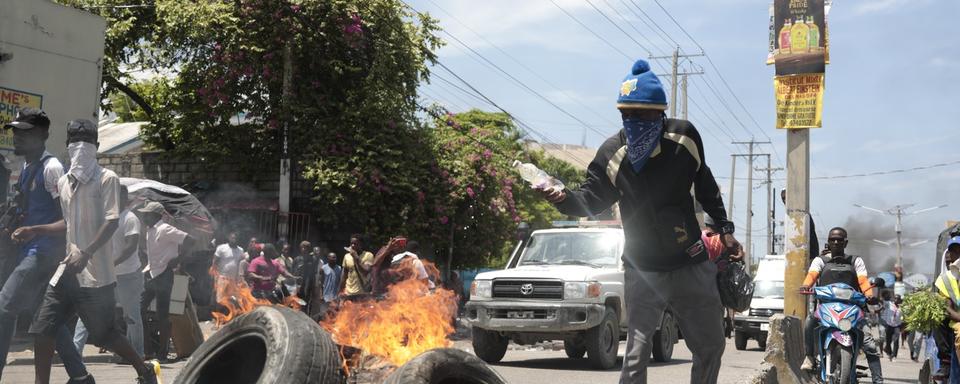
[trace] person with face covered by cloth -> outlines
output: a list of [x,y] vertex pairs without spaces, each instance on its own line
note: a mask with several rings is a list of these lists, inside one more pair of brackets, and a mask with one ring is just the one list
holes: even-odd
[[116,353],[122,358],[132,363],[138,375],[138,383],[157,383],[153,368],[146,365],[127,339],[121,334],[114,318],[116,303],[115,289],[117,281],[114,250],[111,244],[112,237],[118,226],[120,215],[120,179],[113,171],[100,167],[97,162],[98,133],[97,126],[88,119],[72,120],[67,127],[67,145],[71,161],[69,171],[59,179],[60,202],[64,218],[60,223],[66,231],[67,257],[63,260],[50,280],[41,306],[30,328],[30,333],[36,336],[35,355],[36,383],[43,384],[49,383],[51,363],[54,350],[54,339],[60,328],[78,314],[89,334],[89,342]]
[[[542,194],[564,214],[583,217],[598,214],[619,201],[625,239],[623,255],[628,331],[620,384],[646,383],[648,363],[655,331],[664,312],[669,309],[677,318],[686,343],[693,355],[690,382],[695,383],[716,383],[725,343],[720,297],[716,282],[717,266],[709,261],[694,209],[695,198],[718,226],[722,240],[731,255],[739,255],[739,242],[733,237],[734,225],[727,218],[718,186],[707,164],[700,134],[689,121],[665,118],[666,96],[660,82],[645,60],[638,60],[620,85],[617,106],[622,116],[624,129],[605,141],[588,167],[587,179],[578,190],[543,190]],[[617,337],[613,338],[604,355],[590,358],[612,367],[616,363]]]
[[[834,227],[828,234],[827,247],[830,252],[814,259],[810,266],[806,277],[801,287],[801,291],[808,292],[815,286],[821,286],[836,283],[844,283],[859,291],[868,297],[868,305],[878,307],[879,301],[874,294],[873,286],[869,280],[867,268],[862,258],[844,253],[848,242],[848,233],[844,228]],[[881,354],[881,347],[873,331],[865,329],[862,349],[866,355],[873,383],[882,384],[883,380],[880,360]],[[806,352],[806,358],[801,369],[811,371],[816,370],[816,357],[817,329],[818,319],[812,314],[807,316],[804,327],[804,333]]]
[[[40,302],[49,280],[63,257],[65,248],[63,214],[59,200],[60,192],[57,181],[63,174],[63,167],[58,159],[45,150],[45,142],[49,135],[50,121],[44,112],[36,109],[25,108],[20,110],[16,119],[4,125],[4,129],[13,129],[14,141],[14,154],[25,157],[25,164],[20,173],[15,197],[17,206],[11,225],[17,228],[9,235],[17,245],[17,251],[11,254],[15,267],[0,289],[0,374],[2,372],[16,327],[16,317],[22,313],[33,314]],[[71,344],[71,333],[65,324],[56,329],[56,349],[70,378],[69,383],[95,383],[94,379],[86,370],[80,354]]]

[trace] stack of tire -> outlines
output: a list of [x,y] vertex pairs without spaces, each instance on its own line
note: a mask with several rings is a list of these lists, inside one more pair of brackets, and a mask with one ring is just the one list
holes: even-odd
[[[311,383],[337,384],[346,383],[337,347],[328,333],[303,313],[279,306],[262,306],[233,320],[204,342],[196,351],[176,379],[177,384],[302,384]],[[382,384],[505,384],[504,380],[477,357],[456,349],[436,349],[421,354],[394,371]]]

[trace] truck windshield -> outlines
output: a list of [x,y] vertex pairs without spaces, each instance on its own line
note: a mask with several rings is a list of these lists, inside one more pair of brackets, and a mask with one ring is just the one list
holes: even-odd
[[784,290],[784,281],[779,281],[759,280],[755,282],[754,298],[783,298]]
[[620,258],[623,239],[621,234],[613,232],[565,232],[561,233],[547,233],[533,234],[521,255],[519,265],[537,265],[550,264],[583,265],[597,267],[616,267]]

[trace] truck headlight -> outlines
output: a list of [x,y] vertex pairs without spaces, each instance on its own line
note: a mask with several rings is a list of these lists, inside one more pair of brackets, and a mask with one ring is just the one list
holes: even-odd
[[472,297],[485,298],[492,298],[492,281],[488,280],[474,280],[471,285],[470,293]]
[[601,290],[601,284],[598,282],[565,282],[564,287],[564,299],[572,299],[595,298],[600,296]]

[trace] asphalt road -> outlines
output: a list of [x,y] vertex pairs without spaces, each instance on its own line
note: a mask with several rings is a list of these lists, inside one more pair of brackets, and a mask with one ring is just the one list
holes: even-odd
[[[610,371],[597,371],[590,368],[585,359],[568,359],[559,344],[545,348],[512,345],[502,362],[491,367],[512,384],[618,384],[620,363]],[[725,350],[719,383],[746,383],[761,364],[764,353],[751,341],[749,345],[752,349],[736,351],[733,340],[729,339]],[[671,363],[652,363],[649,369],[649,383],[656,384],[688,383],[692,356],[682,341],[675,346],[674,359]],[[100,354],[96,348],[87,345],[84,356],[90,370],[100,383],[134,383],[135,375],[131,367],[109,363],[109,354]],[[23,339],[23,348],[16,348],[12,351],[0,383],[29,383],[33,381],[32,351]],[[916,383],[920,365],[905,358],[893,362],[883,361],[885,384]],[[162,372],[164,384],[170,384],[186,362],[180,362],[164,366]],[[65,382],[66,378],[62,365],[56,364],[52,370],[53,382]],[[472,352],[469,339],[455,342],[454,347]],[[624,343],[621,343],[620,356],[623,356]],[[860,383],[869,383],[868,379]]]
[[[511,384],[618,384],[620,363],[614,369],[607,371],[597,371],[590,368],[585,359],[574,360],[567,358],[563,350],[538,350],[516,346],[511,346],[503,361],[492,367]],[[745,383],[750,379],[762,363],[764,352],[751,341],[747,351],[736,351],[733,340],[729,339],[724,353],[723,364],[719,377],[719,383]],[[692,356],[682,340],[675,347],[673,362],[665,363],[651,363],[648,373],[648,382],[654,384],[690,384],[690,372]],[[920,365],[907,359],[901,359],[891,362],[885,359],[883,363],[885,383],[916,383]],[[472,351],[468,343],[457,343],[457,347]],[[621,343],[620,356],[622,362],[625,343]],[[869,383],[869,380],[861,379],[861,383]],[[524,348],[517,351],[513,348]]]

